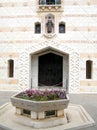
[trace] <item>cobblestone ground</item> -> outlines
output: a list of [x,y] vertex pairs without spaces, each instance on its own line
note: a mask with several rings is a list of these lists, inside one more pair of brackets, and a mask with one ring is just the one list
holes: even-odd
[[[69,95],[70,99],[70,103],[75,104],[79,104],[83,106],[95,121],[96,123],[96,125],[93,127],[82,129],[80,130],[97,130],[97,98],[97,94],[71,94]],[[0,106],[4,104],[5,103],[9,102],[10,101],[10,97],[14,94],[16,93],[14,92],[9,92],[5,91],[7,92],[1,91],[0,92]],[[0,127],[0,130],[4,130],[5,129],[1,129]]]

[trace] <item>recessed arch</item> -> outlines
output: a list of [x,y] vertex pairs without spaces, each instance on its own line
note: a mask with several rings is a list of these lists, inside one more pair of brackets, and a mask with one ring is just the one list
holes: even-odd
[[40,51],[36,51],[36,53],[32,53],[30,56],[31,60],[30,64],[31,62],[31,76],[30,74],[31,80],[31,87],[35,86],[50,87],[61,87],[67,90],[68,88],[69,76],[68,78],[69,72],[69,55],[65,53],[61,53],[63,52],[57,50],[52,47],[46,47],[48,48],[40,49]]
[[35,51],[36,52],[31,52],[30,55],[38,55],[36,54],[41,55],[42,55],[52,52],[50,53],[54,52],[53,53],[63,56],[61,55],[68,55],[69,57],[69,53],[70,52],[66,51],[65,52],[60,49],[52,47],[53,46],[47,46],[49,47],[45,47]]

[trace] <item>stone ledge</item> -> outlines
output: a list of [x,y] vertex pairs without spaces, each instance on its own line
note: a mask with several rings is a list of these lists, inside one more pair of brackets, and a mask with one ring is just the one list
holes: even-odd
[[[36,127],[40,129],[38,130],[43,130],[43,128],[40,128],[40,126],[43,126],[45,124],[46,127],[48,126],[49,127],[48,128],[43,127],[45,128],[44,129],[44,130],[49,129],[47,130],[57,130],[61,129],[62,130],[72,130],[84,128],[92,126],[94,126],[95,122],[94,121],[86,111],[81,105],[69,105],[68,109],[65,110],[66,115],[68,118],[68,123],[66,123],[66,119],[64,118],[62,118],[58,120],[55,120],[55,118],[39,121],[29,120],[31,119],[27,117],[17,116],[14,114],[15,110],[14,106],[13,108],[11,104],[12,103],[8,103],[8,104],[3,105],[3,107],[0,107],[0,113],[2,113],[0,117],[0,128],[7,128],[8,130],[12,130],[14,126],[14,130],[20,130],[18,129],[29,130],[36,130],[35,126],[38,126]],[[51,122],[56,122],[56,121],[60,124],[59,125],[54,127],[49,126],[48,125],[50,124],[51,126]],[[61,120],[63,122],[64,122],[64,125],[61,125]]]
[[53,11],[58,12],[56,11],[60,12],[58,11],[63,11],[62,8],[61,4],[59,5],[60,4],[56,5],[58,4],[54,5],[39,5],[39,11]]

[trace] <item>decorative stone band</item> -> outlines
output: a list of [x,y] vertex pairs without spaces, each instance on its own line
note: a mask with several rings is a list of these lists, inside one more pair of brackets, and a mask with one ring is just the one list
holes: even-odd
[[48,5],[50,6],[46,5],[39,5],[40,10],[39,11],[64,11],[62,9],[60,10],[61,6],[62,5]]
[[[6,15],[2,15],[1,14],[0,19],[3,19],[8,18],[6,19],[15,18],[32,18],[36,16],[31,15],[10,15],[4,16]],[[80,17],[86,17],[84,18],[88,17],[93,18],[91,17],[96,18],[97,16],[97,14],[65,14],[64,17],[77,17],[75,18]]]
[[0,79],[0,84],[15,84],[13,85],[18,84],[19,80],[17,79]]

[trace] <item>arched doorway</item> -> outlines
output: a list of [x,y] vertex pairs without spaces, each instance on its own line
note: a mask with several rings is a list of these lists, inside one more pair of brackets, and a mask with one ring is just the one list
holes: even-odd
[[36,53],[31,56],[31,72],[30,70],[31,76],[31,88],[39,86],[37,87],[62,87],[67,89],[68,85],[69,77],[69,55],[68,55],[64,53],[64,54],[60,52],[55,51],[57,50],[50,49],[49,49]]
[[79,60],[80,56],[79,53],[75,52],[72,48],[69,47],[65,44],[60,44],[56,42],[52,41],[52,44],[50,40],[46,41],[41,44],[39,43],[34,45],[34,44],[26,48],[25,52],[21,53],[21,55],[19,59],[19,63],[20,67],[19,72],[19,86],[24,89],[29,88],[38,88],[38,58],[40,55],[44,55],[44,53],[46,54],[51,52],[55,54],[63,56],[63,86],[61,86],[65,88],[70,92],[79,92],[80,88],[79,71]]
[[63,57],[53,53],[49,53],[38,57],[38,86],[49,86],[62,87],[63,83]]

